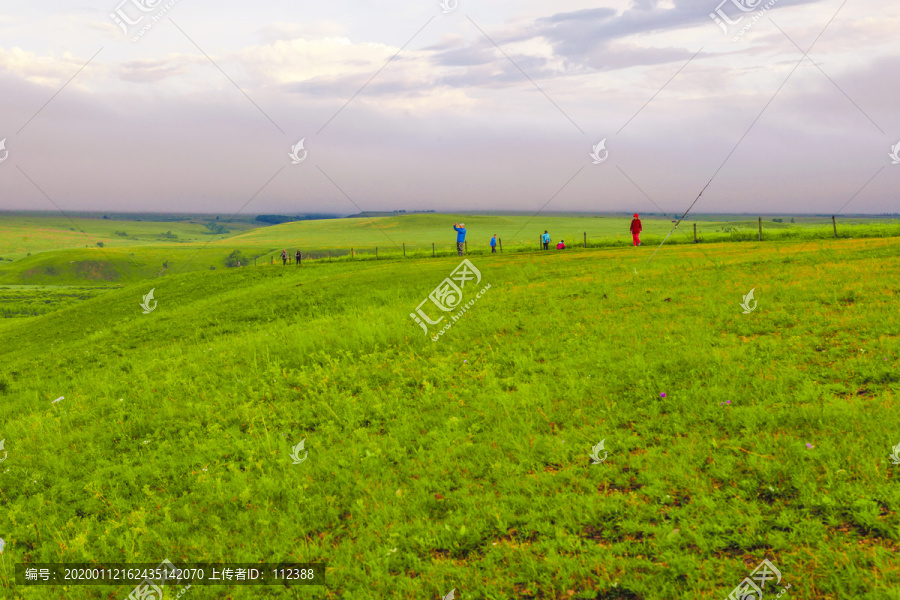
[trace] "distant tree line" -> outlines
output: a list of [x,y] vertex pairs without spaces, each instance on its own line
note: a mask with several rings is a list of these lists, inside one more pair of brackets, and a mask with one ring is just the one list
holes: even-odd
[[248,259],[240,250],[234,250],[228,257],[226,260],[226,266],[231,268],[241,266],[247,266],[252,259]]
[[307,220],[317,220],[338,218],[339,215],[314,213],[296,216],[274,215],[258,215],[255,220],[266,223],[275,224]]
[[209,234],[216,235],[225,234],[230,233],[230,230],[226,229],[224,225],[217,223],[209,222],[205,225],[209,231]]
[[397,210],[393,211],[367,211],[347,216],[346,218],[362,218],[375,217],[390,216],[398,214],[416,214],[435,213],[435,210],[415,210],[411,211],[403,210]]

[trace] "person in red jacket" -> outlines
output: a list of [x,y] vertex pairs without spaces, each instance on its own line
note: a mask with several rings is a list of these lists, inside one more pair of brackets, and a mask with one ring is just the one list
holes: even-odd
[[634,214],[634,217],[631,223],[630,230],[632,234],[633,238],[633,245],[638,246],[642,245],[639,238],[639,235],[642,231],[642,225],[638,214]]

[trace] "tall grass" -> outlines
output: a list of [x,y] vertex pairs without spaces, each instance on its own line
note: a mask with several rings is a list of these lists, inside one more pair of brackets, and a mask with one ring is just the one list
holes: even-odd
[[[197,598],[440,598],[455,587],[458,598],[724,598],[765,556],[775,563],[794,598],[894,598],[900,586],[898,468],[887,457],[900,438],[898,357],[900,346],[898,239],[733,244],[675,245],[645,266],[650,249],[517,253],[472,258],[491,289],[435,343],[408,316],[458,263],[456,258],[431,261],[312,261],[308,268],[221,269],[170,276],[154,282],[158,307],[146,316],[138,306],[149,286],[143,280],[40,316],[0,321],[0,435],[9,454],[0,471],[1,596],[27,599],[125,597],[133,586],[24,587],[13,584],[14,563],[97,561],[135,562],[328,561],[328,587],[192,587]],[[289,449],[305,438],[310,459],[293,466]],[[610,456],[597,466],[587,456],[602,439]],[[752,287],[759,305],[745,316],[739,303]]]

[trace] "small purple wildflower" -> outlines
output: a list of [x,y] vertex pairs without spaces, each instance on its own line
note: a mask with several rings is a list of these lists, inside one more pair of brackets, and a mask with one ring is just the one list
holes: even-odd
[[728,401],[727,399],[726,404],[729,404],[730,406],[730,402],[731,403],[729,399]]
[[663,392],[662,394],[661,392],[661,398],[665,398],[666,396],[667,395]]
[[806,445],[808,449],[812,449],[813,448],[812,444],[808,443]]

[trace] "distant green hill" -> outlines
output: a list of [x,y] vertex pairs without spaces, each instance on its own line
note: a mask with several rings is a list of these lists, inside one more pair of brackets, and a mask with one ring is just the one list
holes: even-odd
[[[144,222],[126,223],[88,218],[75,224],[90,232],[90,240],[82,233],[60,229],[66,223],[54,217],[0,220],[0,229],[7,233],[0,244],[18,251],[0,257],[0,263],[0,284],[51,285],[89,285],[120,284],[172,275],[180,272],[230,268],[235,266],[234,254],[243,257],[242,266],[280,263],[281,250],[286,249],[292,260],[298,248],[305,258],[340,260],[370,260],[381,259],[425,258],[456,255],[454,221],[462,221],[467,229],[466,244],[470,255],[490,253],[489,239],[497,233],[503,251],[537,251],[539,236],[547,229],[554,245],[563,239],[570,248],[583,246],[586,239],[588,247],[627,247],[633,243],[628,229],[632,218],[605,216],[588,217],[421,214],[411,214],[388,217],[366,217],[299,221],[260,227],[245,222],[225,224],[230,232],[223,235],[210,235],[210,226],[219,222]],[[693,244],[694,224],[701,245],[719,241],[752,242],[758,239],[757,220],[685,222],[673,233],[671,219],[644,218],[642,240],[646,247],[660,244],[667,236],[666,245]],[[763,221],[763,241],[778,241],[833,238],[831,219],[798,218],[798,223]],[[855,221],[839,220],[840,237],[880,237],[900,235],[900,221],[872,219]],[[86,247],[85,241],[103,241],[103,247]],[[20,251],[27,247],[44,248],[29,255]]]
[[268,215],[260,215],[256,216],[255,221],[270,224],[280,224],[290,222],[310,220],[317,220],[339,218],[341,217],[339,215],[327,214],[317,214],[314,213],[302,215],[292,216],[272,214]]
[[[105,247],[127,247],[167,243],[176,244],[197,242],[206,243],[213,240],[222,239],[262,226],[262,223],[216,221],[214,217],[185,217],[178,220],[149,220],[138,217],[128,220],[76,217],[70,218],[57,214],[31,214],[15,213],[11,215],[0,213],[0,257],[19,258],[45,251],[75,248],[95,248],[100,241]],[[216,225],[228,229],[229,233],[222,235],[212,235],[208,224]]]

